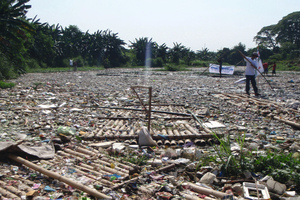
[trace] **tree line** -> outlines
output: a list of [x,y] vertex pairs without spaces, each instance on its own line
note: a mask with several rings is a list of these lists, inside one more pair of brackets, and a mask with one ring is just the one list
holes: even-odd
[[[248,54],[258,50],[255,48],[246,50],[246,46],[240,43],[232,48],[224,48],[215,52],[209,51],[208,47],[200,50],[194,51],[180,43],[173,42],[173,47],[168,47],[165,43],[159,44],[149,38],[144,37],[138,38],[128,44],[118,37],[118,33],[114,33],[109,30],[99,30],[93,33],[85,32],[81,31],[76,25],[72,25],[65,27],[40,22],[37,18],[29,19],[26,15],[27,11],[32,7],[28,4],[30,0],[6,0],[0,2],[0,80],[14,78],[32,68],[44,68],[69,67],[69,60],[75,61],[78,67],[85,66],[97,66],[107,68],[129,67],[136,66],[143,66],[147,63],[152,67],[163,67],[167,65],[204,66],[206,61],[216,62],[222,56],[223,62],[234,66],[242,60],[238,51]],[[260,30],[254,38],[258,46],[261,56],[266,60],[275,61],[288,60],[299,65],[300,33],[300,12],[294,12],[284,17],[277,24],[264,27]]]

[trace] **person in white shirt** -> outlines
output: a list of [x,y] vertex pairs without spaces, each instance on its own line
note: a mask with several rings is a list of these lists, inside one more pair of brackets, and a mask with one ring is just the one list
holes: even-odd
[[257,53],[253,53],[251,57],[245,57],[248,59],[244,59],[246,62],[246,68],[245,72],[246,80],[246,92],[249,96],[250,94],[250,82],[251,82],[255,95],[255,96],[259,96],[258,89],[256,85],[255,75],[257,68],[257,63],[256,59],[258,56],[258,54]]

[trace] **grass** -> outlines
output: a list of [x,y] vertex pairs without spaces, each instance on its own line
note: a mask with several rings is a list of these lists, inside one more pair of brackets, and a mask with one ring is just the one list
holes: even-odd
[[15,83],[8,82],[0,81],[0,87],[1,89],[12,88],[15,86]]

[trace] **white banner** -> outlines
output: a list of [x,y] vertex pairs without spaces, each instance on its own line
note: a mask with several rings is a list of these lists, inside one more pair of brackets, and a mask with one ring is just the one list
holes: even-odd
[[[222,66],[222,70],[221,73],[224,74],[228,74],[233,75],[234,71],[234,66]],[[215,64],[210,64],[209,67],[209,72],[212,73],[219,73],[219,65]]]

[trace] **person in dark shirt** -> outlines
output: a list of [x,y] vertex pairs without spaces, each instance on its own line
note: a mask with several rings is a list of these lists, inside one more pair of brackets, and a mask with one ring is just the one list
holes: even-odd
[[276,63],[274,62],[272,66],[272,76],[275,75],[276,75]]
[[266,61],[264,64],[263,62],[264,74],[267,75],[268,75],[268,63]]

